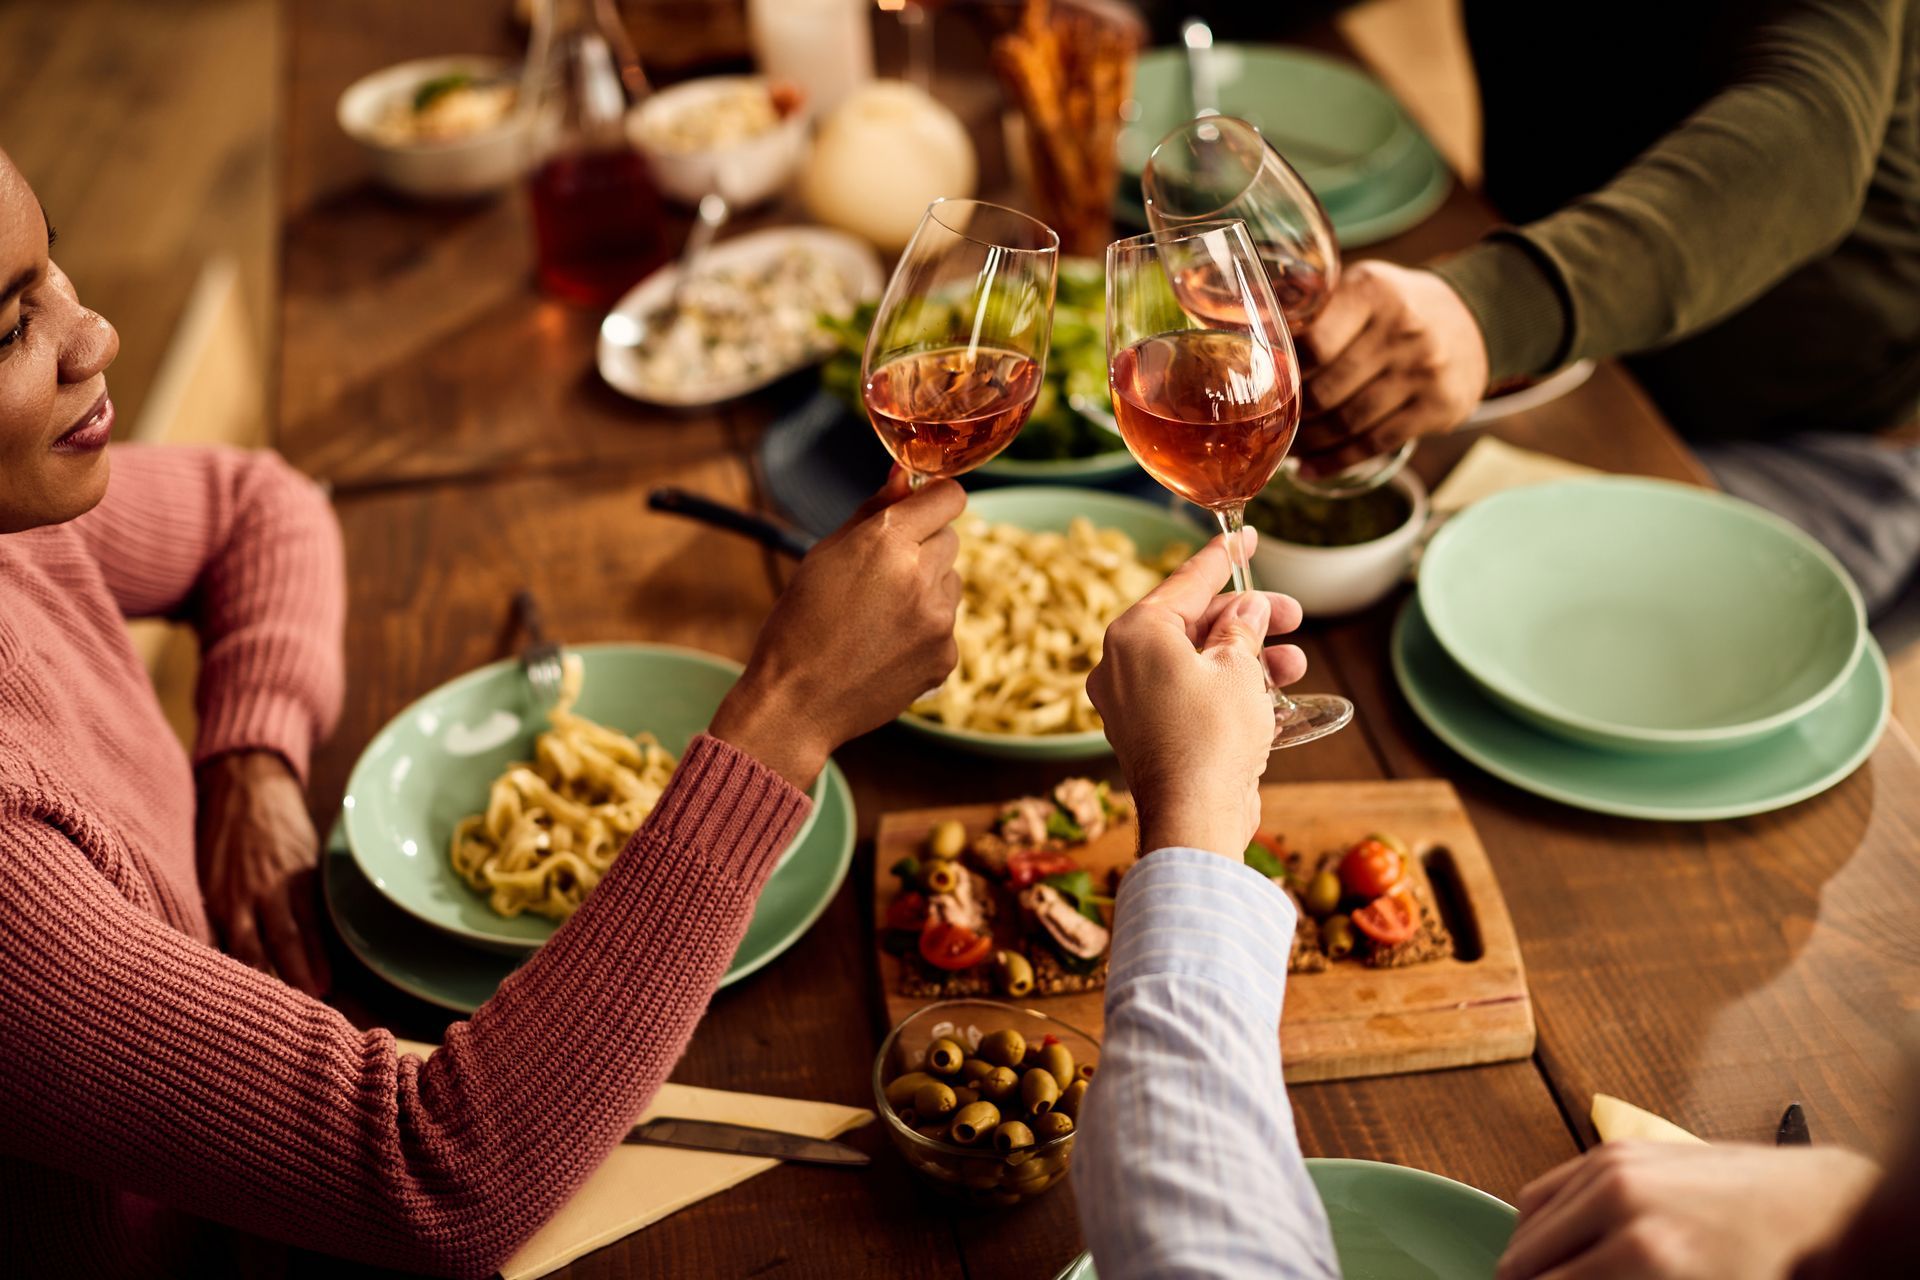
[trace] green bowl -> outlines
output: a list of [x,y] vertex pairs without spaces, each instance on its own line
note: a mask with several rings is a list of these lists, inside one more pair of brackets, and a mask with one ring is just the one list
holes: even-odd
[[1431,629],[1448,653],[1490,696],[1517,715],[1565,738],[1614,750],[1671,753],[1723,749],[1779,731],[1833,696],[1859,662],[1867,629],[1859,594],[1832,555],[1800,530],[1750,503],[1701,488],[1665,481],[1602,476],[1510,491],[1487,499],[1450,520],[1431,541],[1420,566],[1417,596]]
[[[1342,1275],[1359,1280],[1484,1280],[1492,1275],[1517,1223],[1517,1210],[1494,1197],[1465,1184],[1426,1171],[1366,1160],[1310,1158],[1304,1163],[1326,1210]],[[1060,1273],[1056,1280],[1098,1280],[1090,1257],[1084,1254]],[[1266,1188],[1267,1195],[1281,1194],[1280,1188]]]
[[[1033,531],[1064,532],[1075,516],[1085,516],[1099,527],[1117,529],[1132,539],[1141,557],[1152,557],[1176,542],[1198,549],[1208,535],[1170,510],[1138,499],[1094,490],[1032,486],[997,489],[969,494],[969,511],[993,523],[1010,524]],[[1062,761],[1094,759],[1111,753],[1104,731],[1026,736],[974,731],[948,727],[909,712],[898,719],[902,725],[945,745],[975,754],[1019,760]]]
[[[501,660],[442,685],[404,710],[378,733],[355,764],[343,803],[346,832],[355,861],[368,880],[399,908],[429,925],[476,945],[510,953],[531,951],[552,935],[560,922],[529,914],[503,919],[452,870],[448,855],[453,828],[462,818],[485,809],[491,784],[511,763],[531,759],[532,743],[546,722],[517,663]],[[666,646],[609,643],[568,647],[584,664],[584,683],[577,709],[590,719],[625,732],[650,731],[677,757],[708,723],[742,668],[714,655]],[[805,838],[811,815],[781,860]],[[814,814],[820,810],[822,787],[815,782]]]

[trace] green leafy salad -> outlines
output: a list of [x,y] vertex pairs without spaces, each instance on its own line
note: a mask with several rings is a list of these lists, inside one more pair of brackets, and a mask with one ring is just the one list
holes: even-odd
[[[1085,458],[1125,449],[1112,427],[1105,344],[1103,267],[1097,261],[1068,259],[1061,262],[1057,281],[1050,345],[1044,380],[1028,423],[1002,456],[1023,461],[1048,461]],[[860,380],[865,343],[877,310],[876,303],[864,303],[849,317],[821,317],[821,323],[840,344],[822,368],[822,384],[863,414]],[[1087,417],[1072,406],[1074,399],[1109,417],[1107,426]],[[928,298],[919,304],[930,312],[948,305]]]

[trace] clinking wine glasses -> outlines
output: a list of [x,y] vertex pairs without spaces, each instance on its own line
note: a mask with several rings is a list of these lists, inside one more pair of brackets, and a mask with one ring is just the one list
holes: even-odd
[[[1172,492],[1212,512],[1226,536],[1236,592],[1250,590],[1249,567],[1241,535],[1246,504],[1270,482],[1292,443],[1300,418],[1300,373],[1286,321],[1245,223],[1215,221],[1116,241],[1107,251],[1107,346],[1115,415],[1126,444],[1144,469]],[[1304,695],[1295,700],[1269,684],[1276,720],[1275,748],[1297,746],[1336,731],[1352,718],[1353,704],[1335,695]]]
[[1059,248],[1058,236],[1042,222],[1016,211],[980,201],[949,199],[930,204],[887,286],[867,341],[862,374],[863,398],[876,433],[916,488],[932,478],[955,478],[994,458],[1024,426],[1040,389],[1050,337]]

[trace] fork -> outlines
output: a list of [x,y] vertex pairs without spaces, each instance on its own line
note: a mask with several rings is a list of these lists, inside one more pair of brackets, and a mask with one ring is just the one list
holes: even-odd
[[529,641],[519,654],[519,662],[538,701],[543,708],[553,707],[561,696],[564,674],[563,652],[561,646],[546,637],[538,604],[530,592],[522,589],[513,597],[512,608],[518,627]]

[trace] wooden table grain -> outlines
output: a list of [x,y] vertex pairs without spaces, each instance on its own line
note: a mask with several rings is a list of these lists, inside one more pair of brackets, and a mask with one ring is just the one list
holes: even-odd
[[[509,47],[502,5],[395,5],[382,0],[289,0],[278,446],[297,464],[332,484],[350,558],[349,698],[342,724],[315,761],[315,817],[331,816],[352,761],[385,719],[433,685],[505,653],[508,597],[530,586],[567,640],[665,640],[744,658],[781,582],[781,567],[744,543],[645,512],[645,491],[670,482],[740,503],[760,503],[752,449],[776,402],[767,395],[719,410],[670,414],[627,403],[592,374],[593,316],[543,300],[531,288],[530,238],[522,195],[442,209],[410,205],[377,191],[331,116],[336,95],[358,75],[413,55]],[[1508,896],[1529,970],[1541,1036],[1532,1061],[1423,1075],[1296,1087],[1292,1097],[1307,1152],[1395,1161],[1457,1177],[1504,1197],[1593,1138],[1584,1116],[1593,1090],[1623,1094],[1713,1138],[1765,1138],[1789,1098],[1804,1101],[1818,1138],[1876,1148],[1904,1089],[1894,1038],[1899,1015],[1919,1010],[1920,754],[1896,728],[1859,773],[1829,793],[1779,814],[1731,823],[1639,823],[1576,812],[1518,792],[1468,767],[1425,732],[1398,697],[1385,661],[1390,605],[1357,618],[1308,629],[1309,687],[1343,691],[1359,705],[1356,729],[1274,759],[1269,781],[1447,777],[1460,788]],[[1068,1193],[997,1216],[959,1211],[919,1193],[874,1127],[849,1138],[877,1156],[869,1173],[781,1167],[576,1262],[563,1276],[1047,1276],[1082,1247]],[[860,858],[824,917],[778,964],[718,995],[673,1078],[688,1083],[863,1104],[882,1027],[866,925],[871,831],[881,812],[1025,792],[1067,772],[953,756],[891,728],[840,752],[860,813]],[[1489,428],[1504,439],[1610,470],[1702,482],[1705,475],[1626,373],[1606,364],[1575,394]],[[448,1016],[387,989],[341,954],[342,1004],[356,1019],[422,1038],[438,1035]],[[1436,216],[1374,252],[1413,262],[1472,242],[1494,219],[1478,196],[1457,187]],[[1471,443],[1463,435],[1424,444],[1417,465],[1432,481]],[[296,1272],[329,1275],[332,1264],[309,1259]]]

